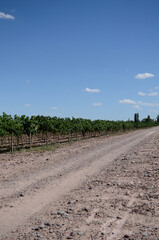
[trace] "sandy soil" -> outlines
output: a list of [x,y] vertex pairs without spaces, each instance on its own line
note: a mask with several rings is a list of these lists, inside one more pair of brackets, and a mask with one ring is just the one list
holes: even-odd
[[7,154],[0,155],[0,239],[10,240],[25,239],[37,240],[46,239],[94,239],[92,240],[101,239],[132,239],[159,240],[159,164],[159,127],[149,129],[141,130],[122,135],[107,137],[103,137],[90,139],[63,145],[54,152],[36,153],[17,153],[13,155]]

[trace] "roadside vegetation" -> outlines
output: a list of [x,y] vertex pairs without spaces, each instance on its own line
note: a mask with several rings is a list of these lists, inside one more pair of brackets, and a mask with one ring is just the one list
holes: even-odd
[[159,125],[159,114],[155,120],[151,119],[150,116],[140,121],[139,118],[139,114],[137,113],[134,114],[134,121],[129,120],[127,121],[120,121],[98,120],[94,120],[78,118],[62,118],[46,116],[33,116],[29,117],[24,115],[20,116],[16,115],[13,117],[4,113],[0,117],[0,151],[9,151],[13,152],[14,148],[18,149],[25,148],[30,148],[45,145],[53,144],[68,141],[70,142],[76,140],[83,138],[87,138],[113,133],[127,131],[142,128],[150,127],[154,126]]

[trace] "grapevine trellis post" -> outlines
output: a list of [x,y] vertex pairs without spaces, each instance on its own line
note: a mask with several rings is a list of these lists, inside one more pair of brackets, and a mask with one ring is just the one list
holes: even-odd
[[30,131],[29,140],[30,148],[32,148],[32,133]]
[[13,153],[14,149],[13,136],[13,131],[11,134],[11,153]]

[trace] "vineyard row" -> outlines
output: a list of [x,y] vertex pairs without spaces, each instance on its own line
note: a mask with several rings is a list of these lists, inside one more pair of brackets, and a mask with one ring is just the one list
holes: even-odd
[[20,116],[15,115],[14,117],[5,113],[0,117],[0,151],[9,150],[13,152],[14,148],[29,148],[37,146],[63,142],[80,139],[87,138],[120,131],[126,131],[141,128],[149,127],[153,126],[158,125],[158,121],[153,120],[149,116],[141,121],[139,121],[138,116],[132,121],[119,121],[97,120],[93,121],[89,119],[75,118],[61,118],[46,116],[35,116],[29,117],[24,115]]

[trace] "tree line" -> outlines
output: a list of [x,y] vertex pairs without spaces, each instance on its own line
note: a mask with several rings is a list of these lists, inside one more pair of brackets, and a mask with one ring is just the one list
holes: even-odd
[[13,136],[18,138],[23,135],[31,136],[30,138],[35,135],[41,133],[47,135],[51,133],[55,135],[69,135],[75,133],[75,134],[80,133],[84,137],[86,134],[96,132],[100,134],[105,133],[121,131],[125,131],[138,128],[142,128],[154,126],[159,124],[159,114],[156,120],[151,119],[150,116],[140,121],[139,118],[139,114],[137,113],[134,114],[134,121],[129,120],[127,121],[121,121],[99,120],[94,120],[78,118],[62,118],[39,115],[29,117],[25,115],[20,116],[16,115],[12,117],[13,116],[3,113],[0,117],[0,137],[3,138],[9,136],[13,139]]

